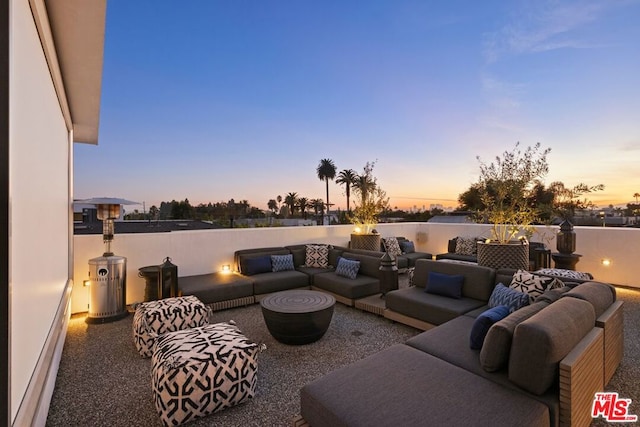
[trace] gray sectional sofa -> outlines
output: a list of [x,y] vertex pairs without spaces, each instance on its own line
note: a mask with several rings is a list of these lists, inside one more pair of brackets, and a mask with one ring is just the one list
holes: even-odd
[[[614,288],[607,284],[588,282],[546,291],[531,304],[517,310],[490,326],[480,349],[471,349],[470,338],[479,317],[488,308],[487,304],[496,282],[509,283],[513,271],[500,271],[469,265],[420,260],[416,264],[414,282],[416,286],[387,293],[385,316],[426,330],[402,344],[398,344],[353,364],[337,370],[306,385],[301,390],[301,417],[298,424],[315,426],[369,426],[422,425],[473,426],[519,425],[534,426],[589,425],[591,421],[591,406],[595,392],[603,390],[622,358],[622,302],[616,301]],[[459,299],[424,293],[430,272],[464,275],[464,285]]]
[[[257,302],[270,293],[294,289],[316,289],[332,294],[338,301],[352,307],[357,299],[380,293],[379,271],[381,254],[373,252],[375,255],[351,252],[346,248],[323,245],[328,247],[328,264],[327,268],[311,267],[305,266],[306,244],[281,247],[274,247],[239,250],[234,253],[235,273],[231,274],[213,273],[202,275],[179,277],[181,295],[194,295],[215,309],[223,309]],[[344,277],[336,273],[335,268],[339,257],[360,261],[360,269],[354,279]],[[293,259],[293,268],[282,271],[274,271],[268,259],[272,256],[291,255]]]

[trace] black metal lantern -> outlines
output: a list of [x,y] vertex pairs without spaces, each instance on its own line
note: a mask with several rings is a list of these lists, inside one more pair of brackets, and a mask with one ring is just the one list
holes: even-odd
[[398,270],[395,259],[386,251],[380,260],[379,273],[381,297],[383,297],[389,291],[398,289],[399,285],[398,280]]
[[158,266],[159,271],[158,278],[158,298],[178,297],[178,267],[172,263],[170,257],[166,257],[161,265]]

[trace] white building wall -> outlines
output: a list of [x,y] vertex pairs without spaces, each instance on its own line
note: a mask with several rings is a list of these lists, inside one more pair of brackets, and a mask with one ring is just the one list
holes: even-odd
[[28,2],[24,0],[11,0],[10,95],[10,262],[11,313],[10,362],[11,413],[14,420],[44,347],[69,277],[69,219],[70,211],[69,188],[69,133],[65,125]]
[[[202,274],[219,271],[224,264],[233,265],[233,252],[240,249],[281,246],[305,243],[325,243],[347,246],[353,226],[340,226],[288,227],[186,231],[166,233],[132,234],[116,235],[112,247],[114,254],[127,257],[127,304],[143,301],[145,281],[138,276],[138,269],[145,266],[161,264],[168,255],[178,267],[179,276]],[[634,267],[640,253],[640,229],[620,229],[596,227],[577,227],[577,253],[583,255],[577,266],[577,270],[591,272],[597,280],[633,287],[640,287]],[[487,236],[490,231],[489,225],[471,224],[398,223],[394,224],[380,224],[376,227],[382,236],[403,236],[416,242],[416,250],[435,254],[447,252],[448,239],[457,236]],[[82,281],[88,279],[88,260],[101,255],[104,251],[101,235],[79,235],[74,237],[74,284],[72,307],[74,313],[87,311],[89,290],[82,287]],[[555,234],[558,228],[540,226],[532,241],[544,241],[552,253],[556,251]],[[613,262],[609,267],[603,266],[601,262],[605,257]]]

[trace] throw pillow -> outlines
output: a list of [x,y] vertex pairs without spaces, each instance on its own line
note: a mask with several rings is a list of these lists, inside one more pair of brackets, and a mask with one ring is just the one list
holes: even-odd
[[403,253],[415,253],[415,247],[414,242],[406,240],[399,242],[400,244],[401,249]]
[[274,272],[294,270],[295,269],[294,264],[293,257],[292,253],[287,255],[272,255],[271,258],[272,271]]
[[477,242],[476,238],[470,237],[462,237],[458,236],[456,240],[456,248],[455,253],[462,255],[477,255]]
[[560,277],[576,280],[593,280],[593,276],[589,273],[585,272],[581,272],[565,269],[550,268],[546,269],[540,269],[535,272],[538,274],[553,276]]
[[542,276],[523,270],[517,270],[513,277],[509,287],[518,291],[528,294],[531,303],[537,297],[541,295],[546,291],[564,286],[564,284],[559,280],[555,278]]
[[253,275],[272,271],[271,258],[268,254],[264,256],[246,258],[244,262],[244,267],[242,273],[246,275]]
[[478,350],[482,348],[487,333],[492,325],[508,316],[510,314],[509,307],[500,305],[489,309],[485,311],[477,317],[472,326],[470,337],[470,348],[473,349]]
[[324,245],[306,245],[305,267],[323,268],[327,268],[329,264],[328,263],[328,259],[329,251],[328,246]]
[[339,256],[335,273],[340,276],[346,277],[350,279],[356,279],[359,269],[360,265],[360,261],[356,260],[352,260],[340,257]]
[[529,304],[529,296],[526,294],[511,288],[505,286],[500,282],[494,289],[488,301],[488,307],[493,308],[502,305],[509,307],[511,313],[524,306]]
[[391,256],[396,257],[402,254],[402,251],[399,245],[398,241],[396,237],[389,237],[383,239],[384,245],[386,252],[390,254]]
[[425,288],[425,292],[458,299],[462,298],[462,289],[464,282],[464,275],[451,275],[429,271],[427,284]]

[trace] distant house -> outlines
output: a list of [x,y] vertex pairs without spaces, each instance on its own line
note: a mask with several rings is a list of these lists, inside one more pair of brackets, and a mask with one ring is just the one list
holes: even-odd
[[436,215],[431,218],[426,222],[433,223],[447,223],[454,224],[471,223],[475,223],[467,213],[462,215]]

